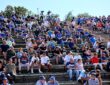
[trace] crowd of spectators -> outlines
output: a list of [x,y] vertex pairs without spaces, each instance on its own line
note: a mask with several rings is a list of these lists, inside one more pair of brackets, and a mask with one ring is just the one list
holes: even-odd
[[[18,75],[17,73],[16,75],[17,68],[20,74],[22,70],[22,67],[26,67],[28,73],[34,73],[34,69],[37,69],[39,73],[43,73],[46,68],[50,73],[52,66],[53,63],[58,64],[64,64],[66,68],[69,75],[69,80],[72,80],[72,76],[75,75],[76,79],[79,80],[79,77],[82,78],[81,76],[87,71],[84,69],[84,65],[89,65],[93,64],[95,68],[93,69],[96,70],[98,65],[102,71],[110,71],[110,63],[109,59],[110,45],[110,38],[109,40],[105,42],[103,38],[99,36],[92,34],[92,31],[100,32],[109,34],[110,32],[110,16],[106,17],[105,16],[101,17],[82,17],[80,16],[76,18],[74,16],[71,21],[61,21],[60,18],[51,16],[51,12],[48,12],[46,16],[44,16],[43,12],[43,10],[39,16],[18,16],[17,14],[13,14],[10,18],[5,17],[3,14],[0,14],[0,37],[2,41],[2,43],[0,47],[0,51],[2,56],[4,60],[0,62],[0,72],[2,72],[8,75],[12,75],[13,76]],[[16,40],[14,37],[23,39],[26,43],[25,42],[26,47],[24,48],[19,47],[17,50],[15,50]],[[4,79],[2,76],[2,80],[7,80],[5,79],[9,78],[4,76]],[[95,78],[93,73],[92,72],[91,77],[91,78]],[[52,84],[47,84],[50,85],[54,85]],[[91,82],[90,80],[89,83]],[[0,82],[3,83],[5,82]],[[97,84],[92,84],[95,85]]]

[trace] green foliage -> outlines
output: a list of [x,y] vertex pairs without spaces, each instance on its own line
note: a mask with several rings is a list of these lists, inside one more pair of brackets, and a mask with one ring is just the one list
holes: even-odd
[[27,14],[28,10],[26,8],[18,6],[17,8],[16,6],[14,7],[10,5],[8,5],[7,7],[6,5],[5,11],[2,11],[5,16],[9,18],[11,17],[13,13],[15,13],[19,16],[25,16]]
[[92,16],[87,13],[80,13],[82,14],[78,14],[77,17],[79,16],[82,17],[90,17]]
[[18,6],[17,8],[15,5],[14,9],[15,13],[19,15],[20,16],[25,16],[28,11],[26,8]]
[[54,18],[58,18],[60,16],[57,14],[52,14],[51,16]]
[[65,20],[67,21],[71,21],[73,17],[71,10],[66,16]]
[[[36,15],[31,11],[30,11],[24,7],[18,6],[12,7],[14,6],[8,5],[7,5],[4,12],[3,10],[2,13],[5,17],[11,18],[9,17],[11,17],[13,13],[15,13],[19,16],[32,15]],[[71,10],[70,13],[69,11],[65,18],[66,21],[71,21],[73,17],[72,12]],[[82,14],[78,14],[77,17],[79,16],[82,17],[90,17],[92,16],[87,13],[80,13]],[[57,14],[52,14],[51,17],[56,18],[60,16]],[[51,11],[50,10],[50,12],[51,12]],[[49,12],[48,11],[48,13],[49,13]],[[39,16],[39,15],[38,14],[38,16]]]
[[7,17],[9,18],[12,14],[14,10],[14,8],[10,5],[8,5],[5,9],[4,13],[3,14]]

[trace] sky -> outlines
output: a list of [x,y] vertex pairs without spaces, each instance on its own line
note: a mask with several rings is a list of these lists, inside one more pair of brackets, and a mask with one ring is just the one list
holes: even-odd
[[66,15],[69,11],[72,11],[72,14],[76,16],[77,14],[82,13],[86,13],[84,12],[91,14],[89,15],[97,16],[101,16],[105,15],[106,16],[110,14],[110,0],[0,0],[1,4],[0,2],[0,10],[4,10],[7,5],[18,6],[23,6],[28,9],[32,11],[32,12],[37,14],[42,10],[46,11],[43,13],[46,14],[48,10],[51,10],[53,13],[58,14],[59,14],[61,19],[64,19]]

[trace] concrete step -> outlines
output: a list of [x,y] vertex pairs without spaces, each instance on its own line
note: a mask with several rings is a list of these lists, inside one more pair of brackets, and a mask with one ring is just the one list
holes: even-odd
[[[16,44],[24,44],[27,43],[23,40],[21,41],[20,39],[19,41],[15,41]],[[0,44],[2,44],[2,41],[0,41]]]
[[14,48],[25,48],[26,46],[26,44],[15,44]]
[[[66,72],[67,69],[66,69],[65,65],[61,64],[58,65],[52,64],[52,67],[50,72],[56,72],[54,73],[59,72]],[[92,65],[84,65],[85,70],[90,70],[88,71],[94,70],[94,66]],[[27,73],[26,70],[26,68],[22,68],[23,73]],[[46,68],[44,72],[47,72],[47,70]]]
[[[18,43],[20,44],[15,44],[14,48],[25,48],[26,46],[25,42],[24,44]],[[0,43],[0,45],[1,45],[1,44]]]
[[[82,85],[80,84],[75,81],[63,81],[58,83],[61,85]],[[35,85],[35,83],[15,83],[15,85]],[[110,85],[110,81],[109,80],[105,80],[101,82],[103,82],[103,85]]]
[[[44,75],[46,77],[47,81],[51,75],[54,75],[56,78],[57,79],[60,81],[68,81],[69,79],[68,74],[65,72],[61,73],[46,73],[38,74],[40,73],[36,74],[27,74],[17,75],[16,78],[16,83],[24,83],[22,82],[27,83],[25,82],[29,83],[34,82],[38,80],[39,76]],[[103,80],[108,79],[106,80],[110,79],[110,73],[101,73],[102,77],[102,79],[105,79]],[[74,75],[73,80],[75,80],[75,76]]]

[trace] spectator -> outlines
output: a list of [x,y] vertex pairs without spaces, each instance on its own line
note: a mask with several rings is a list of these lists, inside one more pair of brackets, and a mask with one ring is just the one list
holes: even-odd
[[3,43],[0,48],[1,48],[4,58],[5,60],[7,58],[6,54],[8,49],[9,49],[9,45],[7,45],[5,40],[3,40]]
[[16,44],[15,43],[13,40],[12,42],[10,38],[9,37],[6,41],[7,45],[10,45],[8,46],[12,47]]
[[34,39],[32,39],[33,49],[36,50],[37,50],[38,46]]
[[107,43],[107,48],[110,52],[110,38]]
[[27,55],[28,54],[24,52],[22,56],[18,62],[19,62],[19,73],[21,73],[21,69],[22,67],[26,67],[28,72],[29,72],[30,67],[29,64],[29,60]]
[[77,64],[76,62],[75,67],[76,78],[78,81],[79,76],[84,72],[85,72],[82,61],[82,59],[78,59]]
[[47,53],[43,53],[40,57],[41,59],[41,63],[42,69],[46,69],[47,68],[49,72],[51,70],[51,66],[53,65],[51,65],[49,57],[45,54]]
[[49,78],[48,85],[59,85],[59,83],[56,79],[55,76],[52,76]]
[[108,59],[105,53],[103,53],[101,57],[101,71],[102,69],[104,71],[103,67],[105,67],[107,65]]
[[16,67],[14,63],[13,63],[11,58],[10,58],[7,65],[6,66],[6,72],[12,74],[12,75],[16,75]]
[[67,72],[69,76],[69,80],[70,80],[74,79],[72,78],[74,74],[75,76],[75,64],[73,59],[71,58],[69,62],[66,64]]
[[78,59],[82,59],[81,55],[78,53],[76,53],[74,57],[74,62],[77,63]]
[[88,73],[89,72],[84,71],[86,72],[81,73],[78,79],[78,82],[84,85],[87,85],[88,81],[90,77]]
[[96,79],[97,77],[99,81],[99,85],[102,85],[102,81],[101,74],[99,69],[97,69],[96,72]]
[[40,62],[39,58],[37,54],[33,54],[30,62],[31,73],[35,73],[33,72],[34,71],[32,70],[37,68],[40,74],[41,73],[42,73],[41,69]]
[[91,62],[95,67],[95,70],[98,64],[99,66],[99,59],[97,54],[95,52],[90,60]]
[[0,72],[2,72],[6,69],[5,68],[3,64],[1,60],[0,63]]
[[65,65],[69,62],[72,57],[73,60],[73,55],[71,54],[74,54],[70,51],[68,51],[67,50],[66,55],[64,58],[64,63]]
[[30,38],[28,40],[27,38],[26,47],[28,49],[33,46]]
[[11,58],[15,57],[16,53],[13,47],[10,47],[7,51],[7,60],[9,60]]
[[17,53],[16,54],[17,58],[20,59],[21,58],[23,53],[23,49],[21,48],[19,48]]
[[0,72],[0,85],[9,85],[8,80],[4,72]]
[[61,64],[63,63],[62,52],[61,47],[57,46],[54,51],[54,55],[56,58],[56,64],[62,63]]
[[44,76],[40,76],[38,81],[37,81],[35,85],[47,85],[47,84],[46,80]]
[[9,59],[8,64],[6,66],[6,75],[8,79],[10,84],[14,84],[16,72],[16,67],[14,63],[13,64],[12,59]]
[[106,67],[107,67],[107,70],[109,73],[110,69],[110,58],[109,60]]
[[88,85],[99,85],[99,81],[97,77],[96,79],[96,74],[92,73],[90,79],[88,81]]

